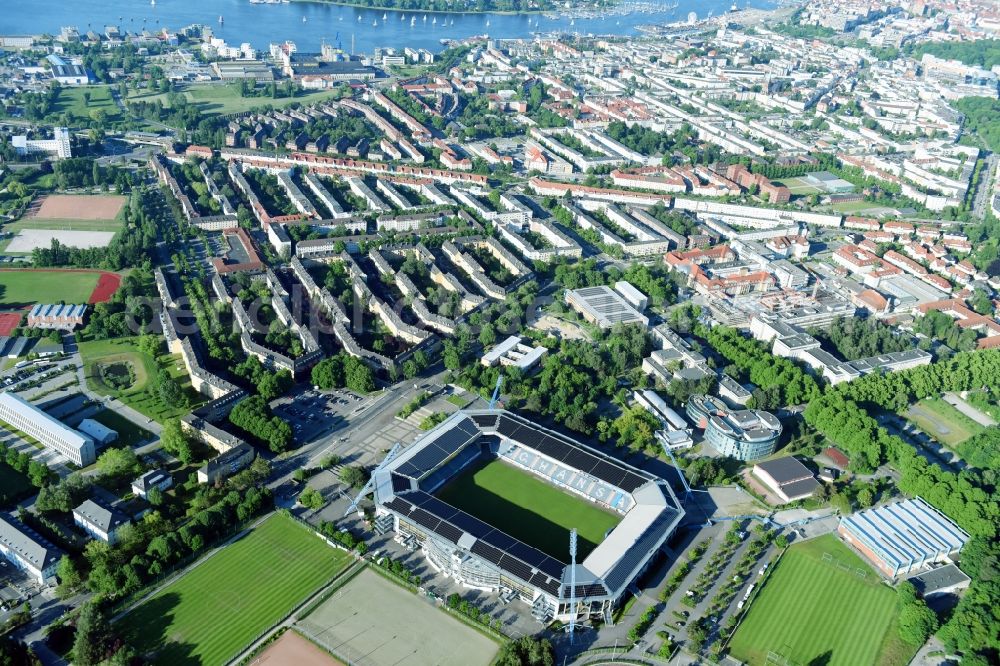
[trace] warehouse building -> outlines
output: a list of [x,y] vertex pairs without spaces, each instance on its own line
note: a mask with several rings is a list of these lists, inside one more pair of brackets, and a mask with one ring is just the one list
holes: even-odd
[[606,286],[596,286],[572,290],[567,290],[565,294],[565,302],[576,310],[589,322],[598,326],[603,329],[608,329],[617,324],[641,324],[647,327],[649,322],[648,318],[635,309],[619,292]]
[[806,498],[812,495],[820,486],[813,474],[807,467],[794,457],[788,456],[756,464],[752,470],[752,474],[774,493],[786,503]]
[[0,554],[14,566],[26,572],[42,584],[50,584],[55,582],[56,570],[63,552],[49,542],[33,530],[14,519],[0,514]]
[[91,464],[96,460],[95,445],[93,439],[65,425],[42,410],[11,392],[0,393],[0,420],[36,439],[47,448],[51,449],[83,468]]
[[837,531],[842,538],[859,551],[886,576],[893,578],[911,573],[938,562],[947,562],[959,553],[969,539],[969,535],[921,498],[909,499],[862,511],[842,518]]

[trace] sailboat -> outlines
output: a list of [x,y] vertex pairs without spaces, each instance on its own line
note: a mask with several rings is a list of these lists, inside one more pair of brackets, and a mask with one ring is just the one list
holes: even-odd
[[485,25],[487,28],[490,27],[490,21],[488,18]]
[[156,0],[151,0],[150,4],[151,6],[155,6],[156,4]]
[[374,20],[373,21],[373,27],[377,27],[378,25],[378,20],[376,19]]
[[218,23],[223,24],[224,22],[224,18],[221,14],[218,18]]
[[415,17],[411,17],[410,26],[413,27],[414,27],[416,21],[416,17],[414,16]]
[[362,21],[362,16],[359,15],[357,18],[357,21],[360,22]]
[[305,23],[307,22],[307,17],[303,16],[302,18],[302,22]]
[[387,20],[387,15],[388,14],[384,13],[382,18],[383,22]]
[[427,20],[427,15],[425,14],[422,19],[425,24]]
[[437,23],[437,19],[435,16],[432,21],[432,25],[436,25]]
[[405,21],[405,14],[401,14],[400,19],[401,21]]
[[574,26],[575,24],[575,19],[571,19],[570,26]]

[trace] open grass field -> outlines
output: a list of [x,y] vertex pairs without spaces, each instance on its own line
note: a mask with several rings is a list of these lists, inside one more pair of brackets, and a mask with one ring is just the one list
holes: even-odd
[[545,482],[531,474],[499,460],[493,460],[465,471],[446,485],[437,495],[440,499],[489,523],[518,539],[562,561],[568,561],[568,542],[569,530],[574,527],[578,530],[578,559],[583,560],[595,546],[603,540],[605,534],[620,522],[621,517]]
[[[790,664],[822,664],[826,666],[901,666],[909,662],[915,651],[899,639],[896,628],[896,595],[867,564],[835,536],[831,534],[791,546],[767,580],[729,646],[733,656],[753,666],[766,664],[769,651],[775,653]],[[828,554],[832,561],[824,561],[824,554]]]
[[0,507],[7,507],[19,500],[31,495],[34,488],[28,478],[7,465],[6,463],[0,461]]
[[[277,109],[283,108],[295,102],[305,105],[314,103],[337,96],[337,92],[332,90],[322,91],[301,91],[294,98],[282,97],[273,99],[269,97],[241,97],[238,85],[232,84],[188,84],[179,88],[191,103],[197,104],[201,112],[211,115],[225,115],[244,112],[256,107],[269,105]],[[166,94],[140,94],[129,94],[129,100],[151,102],[158,100],[168,107]]]
[[297,627],[349,663],[362,664],[405,664],[409,666],[488,666],[500,647],[494,641],[371,570],[367,568],[353,578],[326,601],[297,623]]
[[154,654],[153,663],[174,666],[189,664],[224,664],[262,632],[277,622],[349,564],[350,556],[329,546],[303,526],[284,516],[275,514],[243,538],[210,557],[120,620],[118,628],[140,652]]
[[[59,96],[54,106],[54,114],[70,113],[77,117],[89,117],[92,111],[101,110],[105,112],[109,118],[116,118],[121,114],[111,95],[110,88],[105,85],[95,85],[93,86],[65,86],[60,89]],[[85,93],[89,93],[89,103],[87,97]]]
[[982,426],[940,398],[929,398],[920,401],[910,407],[904,416],[922,430],[950,448],[955,448],[967,439],[983,430]]
[[[204,399],[191,388],[189,378],[178,355],[163,354],[156,359],[138,350],[138,338],[119,338],[107,340],[80,342],[79,347],[84,363],[85,378],[90,389],[100,395],[113,396],[150,418],[160,422],[182,415]],[[159,369],[164,369],[175,379],[179,381],[189,400],[189,406],[168,406],[147,389]],[[99,366],[125,361],[131,365],[135,373],[135,383],[127,389],[117,390],[105,384],[99,374]]]
[[64,271],[52,270],[24,270],[16,269],[4,270],[0,269],[0,308],[19,308],[38,303],[57,303],[61,301],[68,303],[86,303],[98,282],[100,272],[83,272],[68,274]]
[[785,185],[791,191],[793,195],[807,195],[816,193],[821,195],[825,191],[811,184],[802,178],[794,177],[785,178],[775,182]]
[[127,201],[127,197],[118,195],[50,195],[45,197],[33,219],[51,219],[58,220],[62,219],[108,221],[114,221]]

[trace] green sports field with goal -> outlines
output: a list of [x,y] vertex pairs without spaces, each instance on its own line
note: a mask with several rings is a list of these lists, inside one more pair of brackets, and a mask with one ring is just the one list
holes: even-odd
[[574,527],[578,530],[578,560],[582,560],[604,539],[604,535],[621,521],[621,516],[541,480],[532,474],[500,460],[493,460],[484,464],[470,468],[444,486],[437,494],[440,499],[488,523],[514,537],[562,561],[568,561],[568,542],[569,530]]
[[915,651],[899,639],[896,624],[896,593],[886,585],[874,570],[834,535],[830,534],[789,547],[767,580],[729,645],[730,651],[735,658],[753,666],[822,664],[826,666],[901,666],[909,662]]
[[121,619],[116,627],[138,651],[152,655],[153,663],[166,665],[223,664],[350,564],[350,556],[329,546],[311,531],[288,517],[276,514],[267,519],[247,535],[208,558]]

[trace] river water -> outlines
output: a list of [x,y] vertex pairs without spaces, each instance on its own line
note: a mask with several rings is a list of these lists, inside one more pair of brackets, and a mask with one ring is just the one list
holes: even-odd
[[[245,0],[155,0],[155,6],[148,0],[2,0],[3,9],[0,13],[0,34],[57,34],[61,26],[76,26],[82,33],[90,29],[101,33],[105,25],[116,25],[125,30],[136,32],[144,27],[152,31],[166,27],[173,30],[195,23],[205,24],[231,45],[248,42],[258,49],[266,49],[269,43],[291,40],[303,51],[318,51],[322,42],[336,45],[338,38],[344,49],[350,51],[353,41],[355,53],[370,52],[376,47],[412,47],[440,51],[442,38],[458,39],[485,34],[498,38],[530,38],[534,32],[558,31],[585,34],[635,35],[638,25],[685,20],[692,10],[702,19],[711,11],[717,16],[730,8],[731,0],[678,0],[678,8],[654,13],[640,12],[591,18],[546,18],[542,15],[457,14],[415,14],[411,12],[368,9],[313,2],[293,2],[285,4],[252,4]],[[772,0],[751,0],[753,8],[773,7]]]

